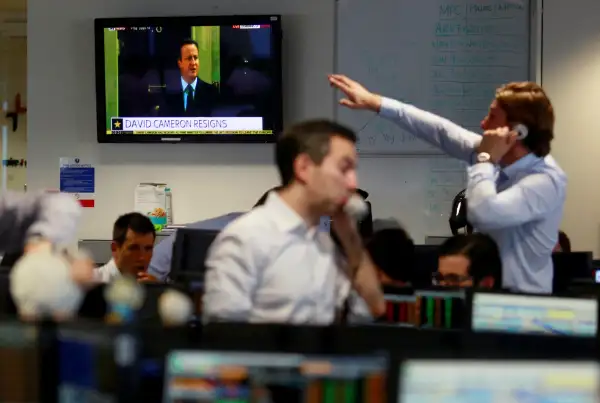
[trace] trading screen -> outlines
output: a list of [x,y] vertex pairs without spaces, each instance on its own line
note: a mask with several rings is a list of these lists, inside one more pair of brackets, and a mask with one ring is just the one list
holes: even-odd
[[449,290],[445,291],[437,290],[415,290],[413,294],[409,295],[386,294],[384,297],[386,301],[386,323],[401,326],[431,328],[439,328],[454,329],[463,327],[465,306],[465,295],[464,290]]
[[408,361],[402,368],[398,403],[509,403],[513,402],[544,403],[597,403],[600,396],[598,392],[600,373],[599,364],[592,362],[533,362],[511,361],[492,362],[488,361],[438,361]]
[[558,335],[572,335],[592,337],[596,335],[597,327],[598,305],[597,300],[589,299],[561,298],[534,296],[485,293],[476,293],[473,297],[472,330],[480,330],[500,331],[514,333],[528,333]]
[[165,403],[306,403],[382,403],[386,402],[386,383],[387,361],[384,357],[315,357],[292,354],[276,354],[219,352],[175,351],[168,356],[165,373]]
[[113,342],[108,331],[104,332],[91,332],[87,329],[59,329],[58,334],[59,366],[58,403],[117,403],[117,369],[114,359]]
[[39,392],[40,378],[40,370],[38,332],[34,325],[4,320],[0,325],[0,402],[39,402],[41,397]]

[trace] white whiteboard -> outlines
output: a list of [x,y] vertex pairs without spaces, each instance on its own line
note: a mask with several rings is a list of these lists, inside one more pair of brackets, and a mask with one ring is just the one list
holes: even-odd
[[[477,132],[498,86],[511,81],[531,80],[531,56],[530,45],[532,12],[530,0],[338,0],[337,11],[336,71],[360,82],[372,91],[403,101],[445,117]],[[439,154],[438,150],[416,139],[393,124],[368,112],[351,110],[338,106],[336,113],[337,120],[353,128],[359,133],[358,151],[363,154]]]

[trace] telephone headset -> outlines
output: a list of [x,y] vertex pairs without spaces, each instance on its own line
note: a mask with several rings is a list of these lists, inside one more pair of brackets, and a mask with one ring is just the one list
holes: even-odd
[[518,123],[511,129],[517,133],[517,138],[518,140],[522,140],[526,138],[528,136],[529,132],[528,127],[523,124]]

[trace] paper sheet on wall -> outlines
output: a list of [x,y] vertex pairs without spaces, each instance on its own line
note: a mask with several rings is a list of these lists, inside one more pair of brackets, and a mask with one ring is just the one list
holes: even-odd
[[157,231],[161,231],[163,227],[167,225],[167,213],[166,184],[162,183],[141,183],[136,186],[134,194],[134,210],[143,214],[150,218]]
[[69,193],[73,194],[79,201],[82,207],[87,208],[91,208],[95,207],[95,169],[93,165],[78,157],[62,157],[59,161],[59,188],[60,192]]

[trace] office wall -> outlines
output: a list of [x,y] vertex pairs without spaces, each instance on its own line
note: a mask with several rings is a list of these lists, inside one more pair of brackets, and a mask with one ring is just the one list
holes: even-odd
[[[272,162],[272,145],[125,145],[97,144],[95,134],[95,103],[93,17],[279,13],[283,15],[284,39],[283,81],[284,87],[284,120],[288,123],[307,118],[321,117],[332,118],[334,113],[334,95],[326,81],[326,75],[334,69],[334,0],[211,0],[207,1],[173,0],[166,2],[162,0],[28,0],[29,72],[29,152],[28,182],[29,190],[57,186],[59,158],[77,156],[97,165],[96,207],[85,211],[79,236],[83,238],[104,239],[110,237],[111,226],[117,215],[132,210],[134,185],[142,181],[166,181],[173,189],[174,216],[176,222],[184,223],[233,211],[247,210],[265,190],[279,183]],[[411,194],[401,174],[412,161],[392,159],[364,159],[359,171],[360,182],[371,194],[376,217],[399,217],[409,229],[422,228],[424,216],[403,214],[403,207],[408,205]],[[423,241],[425,233],[417,230],[413,233],[417,240]]]
[[29,70],[29,164],[28,173],[29,189],[57,187],[59,157],[79,157],[97,165],[96,207],[85,211],[80,238],[108,238],[116,215],[132,210],[134,185],[142,181],[166,181],[173,189],[174,216],[176,222],[188,222],[228,212],[249,209],[265,190],[277,184],[278,178],[272,164],[272,145],[128,145],[97,144],[96,137],[93,19],[97,17],[280,13],[284,15],[284,69],[285,121],[291,122],[311,117],[333,117],[333,93],[326,82],[326,74],[333,70],[333,31],[334,5],[332,0],[217,0],[203,1],[181,0],[54,0],[29,0],[28,7]]
[[[15,97],[17,93],[21,94],[22,103],[27,106],[27,38],[0,38],[0,104],[6,99],[9,103],[9,110],[13,110],[15,106]],[[19,123],[16,131],[12,131],[12,121],[0,115],[0,126],[8,125],[7,158],[20,159],[27,159],[27,114],[19,115]],[[0,170],[7,169],[7,189],[22,191],[26,182],[26,167],[0,167]],[[1,156],[3,144],[0,143],[0,156]]]
[[[108,238],[115,215],[131,210],[133,203],[133,188],[139,181],[166,181],[173,187],[175,221],[187,222],[235,210],[246,210],[263,191],[277,182],[277,176],[272,164],[272,147],[263,145],[99,145],[95,139],[94,61],[92,20],[96,17],[254,13],[280,13],[284,15],[284,116],[287,123],[310,117],[333,117],[333,92],[323,79],[333,69],[334,17],[334,0],[213,0],[198,2],[187,0],[107,0],[99,2],[94,0],[29,0],[28,20],[29,52],[29,154],[28,183],[30,189],[56,186],[58,181],[58,162],[60,157],[78,156],[97,164],[97,185],[96,208],[85,211],[84,221],[79,236],[87,238]],[[595,0],[545,0],[544,25],[544,83],[554,101],[557,112],[557,136],[553,153],[570,176],[570,182],[564,224],[577,249],[600,251],[600,228],[597,217],[600,210],[600,194],[589,184],[600,167],[591,151],[598,148],[600,139],[595,132],[600,76],[600,27],[595,20],[600,3]],[[376,217],[395,216],[403,221],[419,242],[427,234],[421,231],[423,216],[403,214],[403,206],[410,202],[411,187],[401,179],[410,162],[405,159],[362,159],[359,174],[360,183],[371,193]]]
[[597,184],[597,179],[600,172],[600,158],[596,155],[600,149],[599,117],[600,97],[600,25],[597,20],[600,10],[600,3],[596,0],[544,0],[543,51],[543,71],[542,82],[553,102],[556,113],[555,139],[552,152],[569,177],[568,194],[563,223],[563,228],[570,237],[575,248],[579,250],[593,250],[597,257],[600,253],[600,195]]

